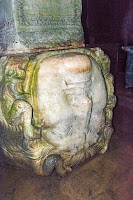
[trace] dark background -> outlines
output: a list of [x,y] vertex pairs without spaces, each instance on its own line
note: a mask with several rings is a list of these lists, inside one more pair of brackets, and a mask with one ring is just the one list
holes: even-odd
[[91,47],[100,47],[104,51],[106,55],[108,55],[111,61],[110,70],[114,77],[115,94],[117,98],[117,105],[125,107],[129,109],[133,110],[133,88],[130,88],[130,92],[125,89],[125,72],[126,66],[127,52],[123,51],[121,47],[124,45],[133,45],[133,0],[82,0],[82,6],[83,10],[82,15],[82,25],[83,25],[86,47],[90,48]]
[[84,0],[82,1],[83,7],[83,13],[82,20],[85,33],[85,40],[87,44],[91,42],[89,41],[92,40],[96,43],[115,43],[128,44],[132,44],[133,42],[133,22],[132,24],[133,18],[133,1],[131,0]]

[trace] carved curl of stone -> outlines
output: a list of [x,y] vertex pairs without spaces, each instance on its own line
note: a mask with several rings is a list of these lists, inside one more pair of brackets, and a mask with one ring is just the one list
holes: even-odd
[[98,48],[89,50],[82,48],[80,49],[75,49],[55,51],[51,51],[36,55],[1,57],[0,62],[0,122],[2,127],[0,144],[4,154],[17,165],[22,166],[31,166],[36,173],[42,175],[49,175],[55,168],[59,174],[64,175],[66,172],[71,171],[73,165],[77,164],[93,156],[98,153],[104,153],[107,149],[109,140],[113,131],[112,124],[112,110],[115,105],[116,100],[114,95],[113,78],[109,71],[110,69],[110,62],[108,58],[101,49]]

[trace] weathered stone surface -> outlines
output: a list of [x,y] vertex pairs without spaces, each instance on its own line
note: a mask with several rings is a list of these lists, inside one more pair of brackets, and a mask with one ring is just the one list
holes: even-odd
[[37,55],[12,56],[8,57],[5,56],[1,58],[0,75],[0,122],[3,127],[1,142],[1,146],[5,155],[18,165],[31,165],[35,172],[42,175],[49,175],[54,168],[62,175],[71,170],[72,166],[94,155],[99,152],[104,153],[107,149],[109,140],[113,131],[112,126],[112,110],[115,104],[115,97],[113,94],[113,79],[109,71],[109,60],[100,49],[86,50],[88,49],[68,49],[70,50],[51,51]]
[[47,48],[69,46],[76,46],[80,45],[83,41],[83,34],[81,22],[81,0],[49,0],[51,1],[43,0],[37,0],[39,1],[33,0],[0,0],[0,33],[1,51],[6,51],[6,50],[10,51],[14,50],[15,51],[30,51],[31,49],[42,48]]

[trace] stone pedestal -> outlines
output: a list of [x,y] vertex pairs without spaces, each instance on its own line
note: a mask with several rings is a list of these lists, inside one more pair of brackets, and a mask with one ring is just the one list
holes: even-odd
[[17,165],[21,166],[32,167],[37,174],[44,175],[49,175],[55,168],[59,174],[64,175],[66,172],[71,171],[73,165],[80,163],[98,153],[104,153],[107,148],[109,140],[113,131],[112,124],[112,110],[115,104],[115,97],[113,94],[113,80],[112,76],[109,72],[110,63],[108,58],[99,48],[88,50],[83,48],[74,49],[51,51],[39,54],[31,54],[11,56],[2,56],[0,62],[1,77],[0,75],[0,121],[3,128],[1,135],[1,146],[5,155]]

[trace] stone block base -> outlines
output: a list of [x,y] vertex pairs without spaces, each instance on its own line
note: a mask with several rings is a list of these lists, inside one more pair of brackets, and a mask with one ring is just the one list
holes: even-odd
[[66,172],[71,171],[73,165],[77,164],[99,153],[104,153],[107,149],[109,140],[113,131],[112,124],[112,110],[115,105],[116,100],[113,94],[114,90],[113,85],[113,78],[110,72],[110,62],[108,58],[101,49],[97,48],[88,50],[83,48],[74,49],[55,51],[50,51],[39,54],[34,54],[7,56],[1,57],[0,62],[0,122],[2,126],[1,137],[1,147],[5,155],[17,165],[21,166],[32,167],[37,174],[44,175],[49,175],[55,168],[59,174],[64,175]]

